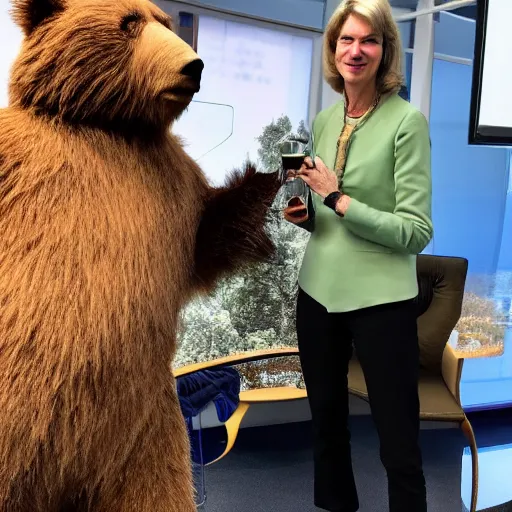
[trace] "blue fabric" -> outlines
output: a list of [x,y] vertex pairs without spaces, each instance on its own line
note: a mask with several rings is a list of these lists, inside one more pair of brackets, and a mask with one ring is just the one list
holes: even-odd
[[226,422],[236,409],[239,403],[240,383],[240,376],[237,370],[232,368],[227,367],[213,370],[204,370],[177,378],[177,391],[183,415],[188,418],[196,416],[206,407],[209,402],[213,401],[215,405],[219,421]]

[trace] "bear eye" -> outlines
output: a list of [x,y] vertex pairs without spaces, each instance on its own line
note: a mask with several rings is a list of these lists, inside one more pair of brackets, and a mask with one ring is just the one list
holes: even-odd
[[127,15],[122,18],[120,27],[122,31],[130,34],[134,34],[136,30],[142,19],[142,16],[138,13],[133,12]]

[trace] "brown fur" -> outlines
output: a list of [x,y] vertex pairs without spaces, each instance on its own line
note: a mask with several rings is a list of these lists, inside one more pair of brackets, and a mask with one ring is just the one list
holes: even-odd
[[[0,512],[193,512],[194,508],[189,463],[188,442],[170,369],[174,352],[178,313],[195,292],[209,290],[220,276],[236,271],[246,263],[266,259],[274,249],[264,231],[265,214],[278,186],[274,176],[257,174],[250,165],[219,190],[209,187],[201,171],[168,131],[168,124],[182,112],[188,102],[162,91],[189,83],[179,70],[197,56],[165,28],[166,15],[144,0],[17,0],[14,17],[28,35],[12,73],[10,107],[0,112],[0,377]],[[144,20],[128,37],[118,32],[123,16],[138,11]]]

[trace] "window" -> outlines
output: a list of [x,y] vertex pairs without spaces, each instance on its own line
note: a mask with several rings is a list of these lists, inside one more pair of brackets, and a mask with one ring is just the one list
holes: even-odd
[[435,234],[432,253],[468,258],[469,266],[462,315],[450,340],[451,345],[466,357],[462,380],[461,397],[465,409],[487,408],[512,403],[512,328],[510,307],[512,294],[512,198],[510,183],[510,153],[508,149],[468,145],[468,136],[472,74],[472,66],[461,62],[473,52],[475,23],[471,20],[441,13],[440,21],[436,26],[436,56],[433,68],[431,115],[430,121],[432,146],[433,200],[433,215]]
[[412,68],[413,56],[414,40],[416,20],[397,23],[400,33],[401,41],[404,52],[403,57],[403,73],[405,81],[403,95],[404,99],[410,99]]
[[[278,139],[288,131],[308,131],[310,122],[308,116],[314,40],[316,35],[258,26],[200,14],[198,26],[198,52],[205,63],[201,88],[188,110],[172,129],[187,141],[187,151],[196,159],[212,182],[217,185],[222,183],[227,172],[234,168],[240,168],[247,156],[263,170],[275,170],[281,161],[272,154]],[[276,261],[272,264],[260,265],[221,283],[213,296],[194,301],[183,311],[184,325],[175,362],[176,366],[250,350],[296,344],[294,317],[298,270],[308,233],[281,220],[277,212],[269,227],[277,246]],[[276,370],[274,379],[301,379],[300,369],[294,360],[284,370]],[[251,377],[243,378],[244,385],[251,386]]]
[[190,144],[188,151],[200,164],[210,178],[216,183],[222,182],[227,171],[240,166],[247,157],[256,163],[260,146],[258,139],[266,126],[286,115],[293,129],[297,129],[301,121],[308,124],[308,112],[313,44],[312,38],[207,16],[199,16],[198,52],[205,63],[201,88],[189,110],[175,125],[174,130]]

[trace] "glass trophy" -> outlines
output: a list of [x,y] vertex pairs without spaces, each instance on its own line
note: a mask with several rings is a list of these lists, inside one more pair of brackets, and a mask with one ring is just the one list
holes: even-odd
[[299,177],[294,175],[301,167],[306,156],[310,156],[311,152],[309,140],[292,135],[290,135],[281,140],[279,146],[281,157],[281,182],[283,183],[281,192],[285,210],[288,215],[297,219],[307,220],[308,216],[308,202],[310,190],[307,184]]

